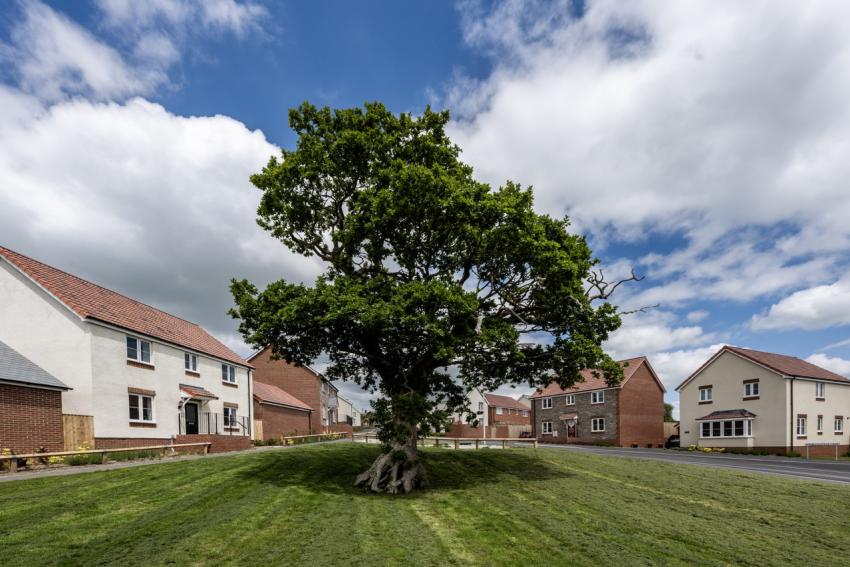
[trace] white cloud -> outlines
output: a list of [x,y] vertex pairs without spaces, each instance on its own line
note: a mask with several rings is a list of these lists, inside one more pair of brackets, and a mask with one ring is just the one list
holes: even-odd
[[167,79],[158,69],[138,69],[128,65],[118,51],[98,41],[93,35],[71,20],[39,2],[28,2],[21,5],[22,16],[11,30],[10,44],[0,44],[0,60],[13,71],[21,89],[49,101],[61,100],[66,94],[79,94],[98,99],[121,98],[131,95],[148,93]]
[[751,321],[752,328],[758,330],[795,329],[811,330],[846,325],[850,325],[850,279],[845,278],[829,285],[821,285],[798,291],[784,298],[770,307],[766,313],[754,316]]
[[[0,243],[199,323],[232,344],[237,324],[224,313],[232,304],[227,285],[231,277],[246,277],[261,285],[280,278],[311,281],[320,270],[316,262],[290,253],[254,223],[260,194],[247,179],[280,150],[266,141],[261,131],[249,131],[243,124],[226,116],[184,117],[169,113],[162,106],[137,98],[123,104],[68,101],[34,112],[29,99],[20,94],[19,116],[13,116],[8,106],[0,110],[0,149]],[[14,102],[14,92],[3,95]]]
[[808,5],[804,15],[791,3],[677,3],[660,10],[655,2],[601,2],[589,3],[584,18],[571,20],[567,3],[529,7],[521,2],[500,3],[491,13],[470,2],[462,5],[467,42],[493,55],[495,69],[484,81],[458,80],[447,87],[447,104],[464,101],[464,114],[451,125],[451,134],[481,178],[495,184],[511,179],[534,185],[538,209],[554,214],[569,213],[580,230],[592,232],[597,246],[607,240],[645,238],[648,232],[684,234],[687,246],[666,257],[645,258],[649,280],[666,285],[634,295],[636,304],[683,304],[700,298],[745,301],[831,281],[850,250],[850,206],[844,181],[850,176],[848,149],[850,75],[837,71],[850,66],[850,39],[843,24],[850,16],[850,5]]
[[705,310],[695,310],[687,313],[686,317],[687,321],[696,323],[702,321],[711,314]]
[[678,326],[676,316],[668,311],[653,310],[648,312],[624,316],[622,327],[613,333],[603,347],[616,358],[621,359],[650,354],[682,347],[690,347],[712,341],[716,337],[711,333],[707,333],[698,325]]
[[850,376],[850,360],[845,359],[838,357],[831,357],[823,353],[815,353],[805,359],[808,362],[827,369],[844,376]]
[[664,384],[668,392],[668,396],[675,400],[676,393],[674,389],[719,350],[723,347],[724,343],[720,343],[691,349],[686,349],[655,353],[650,357],[650,362]]

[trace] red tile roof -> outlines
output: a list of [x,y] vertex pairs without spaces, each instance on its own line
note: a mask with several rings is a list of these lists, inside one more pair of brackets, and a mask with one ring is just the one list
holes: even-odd
[[312,407],[283,390],[275,386],[254,380],[253,385],[253,397],[262,403],[264,402],[291,407],[302,410],[309,411],[313,409]]
[[212,393],[205,389],[201,387],[195,386],[190,385],[180,384],[180,390],[185,393],[191,398],[220,399]]
[[0,246],[0,256],[37,283],[82,318],[100,321],[126,330],[162,340],[230,362],[251,367],[248,363],[198,325],[177,317],[155,308],[5,248]]
[[484,396],[489,406],[497,407],[521,410],[529,410],[529,407],[524,405],[520,402],[512,397],[486,393]]
[[697,421],[706,420],[724,419],[739,418],[737,419],[746,418],[753,418],[757,415],[745,409],[734,409],[732,410],[724,410],[716,411],[697,419]]
[[[585,369],[581,371],[582,382],[576,383],[573,387],[566,389],[561,388],[557,383],[553,382],[548,385],[541,391],[537,392],[530,397],[533,399],[580,392],[610,388],[605,379],[604,375],[600,371],[596,377],[591,369]],[[617,362],[624,368],[624,374],[623,379],[617,387],[622,387],[631,377],[635,372],[644,362],[648,362],[644,356],[622,360]]]
[[850,383],[850,379],[796,357],[726,345],[723,347],[678,386],[677,391],[703,370],[724,352],[731,352],[768,368],[784,376],[807,378],[844,383]]

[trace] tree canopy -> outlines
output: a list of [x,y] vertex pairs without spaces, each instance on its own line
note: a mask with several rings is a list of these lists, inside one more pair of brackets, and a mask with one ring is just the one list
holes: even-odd
[[236,306],[231,311],[248,343],[271,347],[274,354],[296,364],[307,364],[324,353],[330,362],[324,374],[330,379],[351,380],[380,396],[372,410],[386,448],[383,466],[378,463],[359,481],[370,489],[405,492],[421,484],[424,478],[416,449],[416,437],[439,426],[449,412],[466,410],[466,393],[473,388],[490,391],[505,383],[574,385],[584,367],[598,369],[612,385],[622,378],[622,369],[602,350],[601,343],[621,324],[616,308],[606,300],[616,286],[603,281],[585,237],[570,233],[568,220],[534,212],[532,189],[510,181],[496,189],[474,179],[472,168],[459,160],[460,150],[445,134],[449,113],[427,109],[419,116],[392,113],[380,103],[368,103],[362,108],[334,110],[305,104],[289,112],[290,125],[298,136],[296,147],[274,158],[250,180],[263,192],[257,222],[294,252],[321,260],[326,269],[312,285],[280,280],[261,291],[247,280],[231,282]]

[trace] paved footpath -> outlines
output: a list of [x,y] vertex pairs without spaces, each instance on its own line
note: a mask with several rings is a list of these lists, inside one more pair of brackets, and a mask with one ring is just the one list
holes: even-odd
[[831,460],[795,458],[768,456],[753,456],[657,449],[619,448],[573,445],[540,444],[540,447],[590,453],[597,455],[644,459],[739,470],[810,480],[850,485],[850,460]]
[[126,461],[105,464],[73,466],[27,472],[9,473],[0,473],[0,483],[5,482],[57,476],[64,476],[94,472],[184,461],[232,456],[248,452],[253,453],[280,450],[286,450],[309,445],[346,442],[346,438],[339,440],[325,441],[299,445],[279,446],[264,446],[240,451],[216,453],[205,455],[198,454],[167,457],[161,459]]

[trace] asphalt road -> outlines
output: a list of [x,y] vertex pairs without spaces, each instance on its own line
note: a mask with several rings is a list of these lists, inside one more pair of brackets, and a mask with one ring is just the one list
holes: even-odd
[[845,484],[850,485],[850,461],[846,460],[832,461],[828,460],[764,456],[752,456],[656,449],[634,449],[571,445],[540,444],[541,447],[590,453],[597,455],[656,460],[694,465],[740,470],[808,480]]

